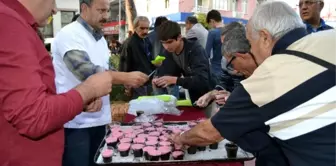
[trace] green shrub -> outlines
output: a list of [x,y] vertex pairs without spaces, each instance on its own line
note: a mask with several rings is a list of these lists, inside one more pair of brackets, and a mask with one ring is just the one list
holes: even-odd
[[[113,85],[112,90],[112,92],[110,94],[110,101],[129,101],[130,99],[130,97],[126,96],[124,93],[125,89],[123,85]],[[109,61],[110,65],[111,65],[116,69],[120,68],[119,67],[119,63],[120,57],[119,55],[111,55]]]
[[209,26],[207,22],[206,21],[206,14],[204,13],[196,13],[194,16],[197,18],[198,22],[202,24],[207,30]]

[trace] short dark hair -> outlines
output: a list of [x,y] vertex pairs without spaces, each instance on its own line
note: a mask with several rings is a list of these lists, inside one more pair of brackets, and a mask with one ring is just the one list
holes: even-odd
[[74,15],[71,22],[73,22],[77,20],[80,15],[81,14],[77,14],[75,15]]
[[91,5],[93,1],[94,0],[80,0],[80,5],[84,3],[84,4]]
[[206,22],[209,23],[210,21],[210,19],[212,19],[217,22],[223,21],[222,20],[222,18],[220,12],[216,10],[212,10],[208,12],[206,18]]
[[81,6],[82,4],[86,4],[86,5],[90,6],[94,0],[79,0],[80,4],[79,2],[80,6],[80,12],[82,12]]
[[221,30],[221,34],[222,36],[227,34],[229,32],[233,30],[234,29],[239,29],[244,32],[245,32],[245,28],[244,25],[240,24],[242,23],[236,22],[232,22],[224,26]]
[[193,16],[189,16],[188,18],[187,16],[186,22],[188,22],[192,24],[197,24],[198,22],[197,18]]
[[160,26],[163,22],[168,21],[167,17],[162,16],[158,16],[160,17],[157,17],[154,24],[154,28],[156,28]]
[[177,22],[169,21],[165,21],[164,23],[159,26],[157,31],[158,39],[164,41],[171,39],[177,39],[178,36],[181,35],[181,29],[178,23]]

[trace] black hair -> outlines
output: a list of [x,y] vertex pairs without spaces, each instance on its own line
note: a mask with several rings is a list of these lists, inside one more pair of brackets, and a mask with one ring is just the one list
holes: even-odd
[[245,29],[244,25],[240,24],[242,23],[236,22],[232,22],[224,26],[221,30],[221,35],[225,35],[229,32],[234,29],[239,29],[243,32],[245,33]]
[[92,4],[93,0],[80,0],[80,5],[84,3],[85,4],[89,5],[90,6]]
[[210,19],[212,19],[217,22],[223,21],[222,20],[222,18],[220,12],[216,10],[212,10],[208,12],[206,18],[206,22],[209,23],[210,21]]
[[154,24],[154,28],[156,28],[160,26],[163,22],[168,21],[167,17],[162,16],[158,16],[160,17],[157,17]]
[[192,24],[197,24],[198,22],[197,18],[193,16],[189,16],[188,18],[187,16],[186,22],[188,22]]
[[79,0],[80,4],[79,2],[80,6],[80,13],[82,11],[81,6],[83,4],[87,4],[85,5],[91,6],[91,5],[93,1],[94,0]]
[[164,41],[171,39],[175,39],[176,40],[181,33],[181,29],[178,23],[177,22],[169,21],[165,21],[164,23],[159,26],[157,31],[158,39]]
[[78,14],[74,15],[71,22],[73,22],[77,20],[77,19],[80,15],[81,14]]

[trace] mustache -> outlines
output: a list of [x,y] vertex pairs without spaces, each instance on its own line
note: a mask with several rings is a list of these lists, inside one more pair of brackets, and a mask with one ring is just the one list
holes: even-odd
[[107,19],[103,19],[99,21],[101,22],[99,23],[107,23]]

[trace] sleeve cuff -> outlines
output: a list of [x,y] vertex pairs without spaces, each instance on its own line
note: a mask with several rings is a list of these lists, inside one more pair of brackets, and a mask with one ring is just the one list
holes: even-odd
[[176,83],[176,85],[182,86],[184,82],[184,78],[178,77]]
[[73,106],[72,109],[73,107],[72,113],[75,115],[77,115],[83,111],[84,107],[84,103],[82,98],[80,94],[77,90],[73,89],[64,94],[68,97],[68,99],[72,101]]

